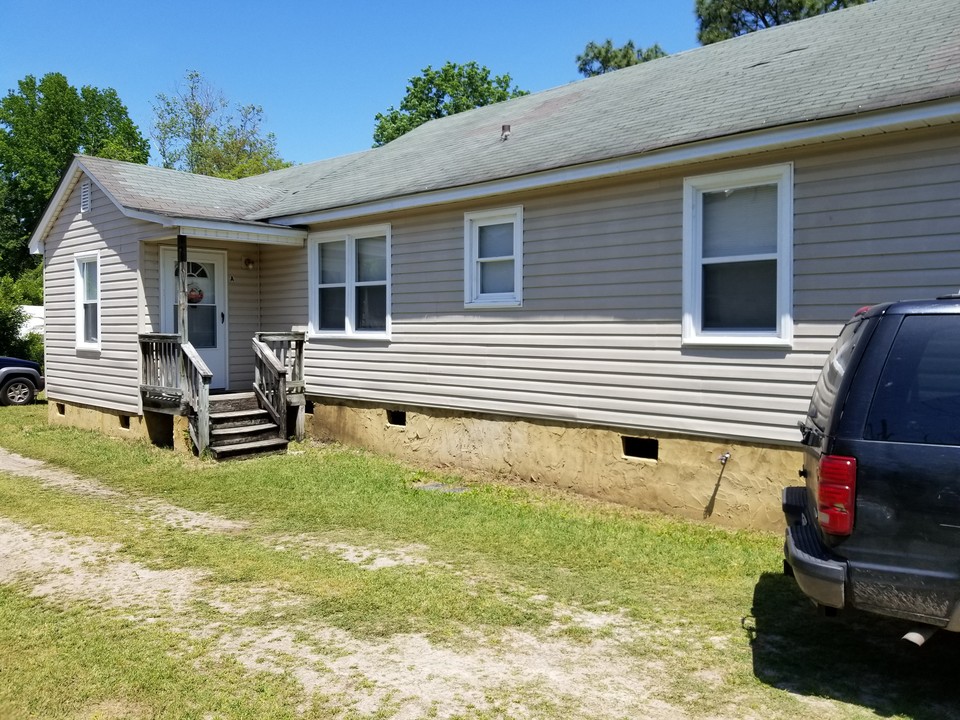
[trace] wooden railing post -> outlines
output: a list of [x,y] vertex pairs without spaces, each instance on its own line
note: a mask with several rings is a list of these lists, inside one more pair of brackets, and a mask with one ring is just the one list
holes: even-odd
[[[259,396],[270,397],[271,392],[277,392],[277,401],[273,404],[277,414],[274,422],[279,422],[282,414],[283,431],[286,435],[286,418],[289,406],[295,408],[295,438],[302,441],[305,433],[304,422],[304,409],[305,403],[303,369],[303,351],[305,336],[303,332],[257,332],[253,341],[255,356],[260,359],[255,364],[255,377],[254,388]],[[283,368],[282,386],[279,386],[279,379],[270,379],[270,373],[276,373]]]
[[192,344],[184,341],[181,345],[181,357],[182,375],[185,379],[185,384],[183,388],[184,404],[191,409],[196,419],[196,432],[192,439],[200,454],[209,446],[210,438],[210,423],[209,390],[212,374]]

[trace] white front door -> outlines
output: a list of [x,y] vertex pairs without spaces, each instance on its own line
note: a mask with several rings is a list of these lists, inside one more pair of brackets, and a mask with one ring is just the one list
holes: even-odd
[[[188,310],[188,338],[212,373],[211,388],[224,389],[228,386],[227,363],[227,341],[226,252],[188,250],[187,292]],[[177,305],[179,271],[176,248],[161,248],[161,332],[179,333]]]

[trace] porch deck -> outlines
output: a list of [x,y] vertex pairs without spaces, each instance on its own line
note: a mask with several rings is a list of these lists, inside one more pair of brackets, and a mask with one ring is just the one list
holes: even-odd
[[[144,410],[188,417],[191,438],[199,454],[208,449],[238,444],[235,439],[242,432],[218,433],[211,427],[211,400],[210,383],[213,375],[193,346],[178,334],[158,333],[139,334],[142,371],[140,389]],[[286,442],[288,435],[288,417],[293,419],[293,437],[303,439],[305,402],[303,374],[303,356],[304,334],[293,332],[257,332],[252,341],[255,360],[250,412],[265,415],[278,438]],[[264,425],[256,425],[259,441],[266,441]],[[213,452],[214,456],[233,454]],[[270,451],[275,451],[275,445],[271,445]]]

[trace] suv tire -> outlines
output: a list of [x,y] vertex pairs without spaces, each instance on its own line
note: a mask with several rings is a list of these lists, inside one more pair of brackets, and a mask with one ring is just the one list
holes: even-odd
[[13,378],[4,383],[0,391],[0,404],[5,405],[25,405],[30,404],[34,400],[36,392],[35,386],[30,380],[23,378]]

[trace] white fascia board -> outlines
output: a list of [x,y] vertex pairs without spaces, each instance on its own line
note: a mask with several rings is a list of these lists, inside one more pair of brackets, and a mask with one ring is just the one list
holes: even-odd
[[173,217],[129,209],[123,209],[124,215],[128,217],[158,224],[164,227],[176,228],[178,233],[199,238],[277,245],[302,246],[309,231],[283,226],[269,227],[221,221]]
[[309,231],[281,226],[275,228],[229,222],[171,217],[128,209],[123,213],[128,217],[158,224],[164,227],[174,228],[178,234],[182,234],[197,238],[302,247]]
[[43,215],[28,244],[30,254],[43,254],[43,243],[48,232],[74,185],[82,168],[78,158],[74,158],[60,182],[54,195],[49,202]]
[[960,97],[949,100],[843,117],[838,119],[809,122],[756,131],[653,151],[641,155],[614,159],[473,185],[380,200],[322,211],[272,218],[271,222],[284,225],[304,225],[342,220],[506,194],[678,165],[856,137],[920,127],[926,127],[960,122]]
[[302,247],[308,235],[306,230],[294,229],[282,226],[271,228],[259,226],[236,224],[225,222],[181,219],[174,219],[173,224],[179,225],[181,234],[196,238],[201,238],[275,245]]

